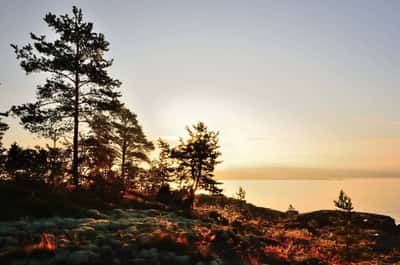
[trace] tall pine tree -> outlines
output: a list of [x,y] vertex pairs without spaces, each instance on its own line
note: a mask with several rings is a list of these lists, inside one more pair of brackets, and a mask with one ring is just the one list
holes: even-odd
[[109,44],[102,33],[93,32],[93,23],[83,21],[82,10],[74,6],[72,10],[72,15],[67,14],[58,16],[49,12],[43,19],[56,35],[55,40],[49,40],[43,35],[29,34],[33,42],[20,48],[16,45],[12,44],[21,66],[26,73],[43,72],[50,74],[44,84],[37,86],[37,97],[36,102],[23,105],[13,108],[14,112],[20,115],[21,121],[25,127],[34,132],[39,132],[43,135],[55,133],[51,127],[57,122],[64,122],[67,126],[57,126],[66,130],[73,130],[73,150],[72,173],[74,185],[79,185],[78,156],[78,145],[79,123],[97,111],[112,109],[116,104],[120,95],[115,89],[120,86],[120,82],[109,76],[107,69],[111,66],[113,61],[104,57],[104,53],[109,50]]

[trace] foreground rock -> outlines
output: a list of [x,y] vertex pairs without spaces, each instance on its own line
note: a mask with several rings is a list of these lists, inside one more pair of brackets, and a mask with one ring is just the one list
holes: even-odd
[[[400,230],[396,225],[394,219],[388,216],[366,213],[361,213],[355,212],[350,215],[352,225],[362,229],[373,229],[389,233],[396,233]],[[343,219],[344,213],[340,211],[322,210],[309,213],[299,215],[297,219],[302,226],[307,226],[311,222],[320,227],[327,226],[333,226],[338,224]]]
[[346,264],[348,259],[354,260],[353,264],[395,264],[400,261],[400,238],[394,221],[389,217],[360,213],[354,214],[352,221],[353,230],[351,235],[352,241],[348,254],[344,244],[346,236],[341,220],[342,213],[334,211],[322,211],[306,214],[285,216],[285,214],[271,210],[255,209],[250,218],[245,205],[241,203],[229,207],[199,208],[196,218],[189,218],[170,212],[151,209],[146,210],[128,209],[115,209],[106,213],[94,209],[88,210],[86,218],[63,218],[57,217],[38,219],[22,219],[18,221],[0,223],[0,264],[30,265],[35,264],[77,264],[150,264],[202,265],[241,264],[334,264]]

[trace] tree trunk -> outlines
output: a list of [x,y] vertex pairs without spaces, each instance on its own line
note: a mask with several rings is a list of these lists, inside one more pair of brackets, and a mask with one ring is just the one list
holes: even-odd
[[121,161],[121,176],[123,180],[125,177],[125,171],[126,155],[126,144],[124,140],[122,148]]
[[53,149],[56,149],[57,145],[57,141],[54,137],[53,142]]
[[190,205],[190,209],[193,209],[194,207],[194,203],[195,193],[198,188],[199,181],[199,177],[196,177],[196,178],[191,188],[190,193],[190,197],[191,197],[190,199],[191,201]]
[[75,85],[75,93],[74,112],[74,116],[73,147],[73,162],[72,169],[73,181],[76,186],[80,185],[79,184],[78,167],[78,142],[79,122],[79,94],[78,96],[79,90],[79,76],[77,72],[76,76]]
[[79,75],[79,40],[77,40],[76,43],[76,50],[75,83],[75,89],[74,110],[74,120],[73,141],[73,156],[72,173],[73,181],[77,188],[78,184],[79,186],[78,155],[78,144],[79,122],[79,82],[80,84]]

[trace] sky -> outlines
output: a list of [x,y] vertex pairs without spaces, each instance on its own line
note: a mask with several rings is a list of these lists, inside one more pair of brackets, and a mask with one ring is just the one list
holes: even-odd
[[[0,92],[0,111],[7,110],[10,106],[34,101],[35,87],[45,79],[41,74],[25,75],[15,58],[9,43],[26,44],[29,40],[29,33],[50,34],[42,18],[49,11],[58,14],[70,13],[72,4],[81,7],[87,20],[93,22],[95,31],[103,32],[111,44],[107,57],[115,59],[110,73],[122,82],[121,92],[128,107],[138,114],[139,120],[150,139],[164,138],[172,142],[185,134],[185,126],[201,121],[205,122],[211,130],[219,130],[223,164],[218,169],[233,170],[252,168],[322,168],[342,170],[363,170],[385,172],[400,172],[400,52],[400,1],[394,1],[214,1],[41,1],[1,0],[0,5]],[[30,147],[43,141],[23,131],[15,119],[7,118],[11,127],[4,140],[7,145],[14,141]]]

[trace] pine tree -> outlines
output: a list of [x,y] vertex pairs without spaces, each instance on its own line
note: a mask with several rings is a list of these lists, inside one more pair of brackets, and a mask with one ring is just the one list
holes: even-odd
[[286,212],[286,214],[288,214],[290,216],[294,216],[299,214],[299,213],[292,204],[289,204],[288,208]]
[[[5,130],[6,132],[9,128],[8,124],[5,123],[1,121],[1,117],[0,119],[0,151],[3,152],[4,150],[2,144],[2,140],[4,136]],[[3,116],[7,116],[7,113],[0,113],[0,117]]]
[[194,198],[195,192],[199,189],[203,189],[209,191],[214,194],[219,194],[222,190],[218,188],[219,182],[213,179],[215,166],[222,162],[217,159],[221,154],[219,150],[218,140],[219,133],[214,131],[208,131],[208,129],[203,122],[199,122],[191,128],[187,127],[186,129],[190,137],[186,140],[181,138],[179,145],[171,149],[171,157],[177,160],[179,164],[177,169],[181,174],[182,181],[187,184],[192,199]]
[[236,194],[237,199],[241,201],[245,201],[246,192],[243,187],[239,186],[239,188]]
[[62,183],[66,178],[68,171],[70,159],[69,159],[71,152],[70,148],[65,149],[47,145],[45,150],[47,153],[48,175],[46,179],[46,182],[54,187],[57,185]]
[[334,203],[336,207],[347,212],[351,212],[354,209],[352,203],[351,198],[347,196],[343,190],[340,190],[340,194],[339,195],[338,200],[334,200]]
[[50,168],[48,164],[48,152],[41,148],[37,147],[34,149],[29,148],[25,149],[21,147],[14,143],[10,147],[7,152],[5,163],[5,169],[9,177],[18,181],[25,180],[34,181],[46,181],[50,173]]
[[159,189],[164,186],[168,186],[169,191],[169,184],[173,181],[175,172],[176,170],[173,163],[172,159],[170,159],[170,154],[171,150],[170,145],[165,141],[159,138],[158,143],[158,147],[160,151],[158,159],[151,161],[149,170],[149,180],[155,188]]
[[19,116],[21,123],[25,129],[44,138],[48,139],[52,141],[52,148],[57,148],[57,144],[62,137],[72,130],[73,126],[72,121],[68,119],[64,118],[64,113],[60,112],[56,110],[44,110],[39,106],[43,103],[35,102],[37,103],[30,103],[19,106],[13,106],[11,110],[13,114]]
[[[4,154],[5,150],[3,146],[2,140],[4,136],[5,130],[6,132],[9,128],[9,126],[5,123],[1,121],[1,117],[0,120],[0,179],[4,171],[4,164],[5,158]],[[5,113],[0,113],[0,117],[2,116],[6,116],[9,114]]]
[[26,104],[13,108],[14,112],[21,116],[21,121],[26,128],[34,132],[38,132],[42,135],[65,133],[51,128],[58,120],[62,125],[56,127],[68,131],[73,130],[73,150],[72,173],[74,185],[79,185],[78,162],[78,145],[79,123],[98,110],[108,110],[114,107],[120,95],[114,89],[120,85],[119,81],[110,77],[107,71],[113,61],[105,58],[103,54],[109,50],[109,44],[102,33],[93,32],[93,23],[83,21],[82,10],[74,6],[72,10],[72,15],[67,14],[58,16],[49,12],[43,19],[55,33],[57,37],[54,41],[47,40],[45,35],[29,34],[34,44],[28,44],[20,48],[16,45],[12,44],[21,66],[26,73],[42,72],[50,74],[44,84],[37,86],[37,102]]
[[109,116],[102,114],[96,114],[89,122],[90,131],[88,135],[83,137],[81,141],[81,156],[82,166],[85,170],[86,176],[105,177],[110,173],[112,173],[112,167],[117,155],[111,145],[112,141],[112,128]]
[[121,178],[125,180],[128,164],[135,166],[141,162],[149,162],[148,153],[154,149],[153,143],[148,140],[141,127],[137,119],[137,115],[125,107],[123,107],[115,113],[112,121],[111,120],[112,132],[112,144],[119,162],[120,168]]
[[334,200],[334,202],[335,206],[344,212],[344,216],[343,217],[344,221],[343,228],[346,235],[345,236],[345,246],[346,246],[344,254],[348,259],[352,259],[351,258],[350,248],[352,243],[351,237],[352,231],[353,230],[351,224],[351,214],[353,209],[352,201],[350,197],[346,195],[346,193],[342,190],[340,190],[340,194],[339,195],[338,200]]

